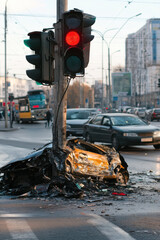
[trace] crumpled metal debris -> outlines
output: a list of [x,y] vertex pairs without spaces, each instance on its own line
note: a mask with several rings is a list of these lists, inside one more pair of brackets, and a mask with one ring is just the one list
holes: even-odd
[[[101,145],[92,144],[76,138],[68,140],[66,150],[58,149],[54,152],[52,148],[52,143],[47,144],[22,159],[17,159],[10,162],[6,165],[0,168],[0,187],[1,193],[6,194],[28,196],[36,196],[40,194],[44,194],[52,197],[56,196],[73,197],[82,197],[85,190],[90,191],[101,191],[102,188],[106,189],[106,183],[110,181],[123,184],[127,183],[129,176],[127,169],[128,166],[123,157],[113,148]],[[44,183],[43,188],[37,187]]]

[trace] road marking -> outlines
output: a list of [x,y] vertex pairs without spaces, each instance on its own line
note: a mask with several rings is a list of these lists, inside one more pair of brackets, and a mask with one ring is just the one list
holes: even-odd
[[0,214],[0,219],[1,217],[6,218],[29,218],[33,216],[32,214],[26,214],[28,213],[22,214],[24,213],[20,214],[22,213],[18,214],[20,213],[16,214],[18,213],[5,214],[7,213],[3,214]]
[[9,219],[5,221],[7,222],[6,223],[11,236],[13,240],[38,240],[38,239],[34,233],[32,231],[30,227],[26,221],[21,219],[17,219],[13,220],[14,219]]
[[101,233],[108,237],[111,240],[116,240],[114,239],[123,240],[136,240],[132,237],[126,232],[122,229],[105,219],[97,215],[93,214],[90,214],[88,215],[93,217],[87,221],[97,227]]

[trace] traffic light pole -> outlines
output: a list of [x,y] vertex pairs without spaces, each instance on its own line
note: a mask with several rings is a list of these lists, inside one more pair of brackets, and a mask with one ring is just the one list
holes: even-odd
[[59,148],[63,149],[65,148],[66,140],[66,116],[67,102],[67,98],[66,94],[64,95],[67,85],[67,81],[66,77],[63,76],[63,69],[61,52],[62,40],[62,34],[61,21],[58,21],[62,18],[62,14],[67,11],[68,1],[69,0],[57,0],[57,22],[55,25],[55,40],[57,43],[57,45],[55,45],[55,50],[54,52],[55,56],[55,60],[54,81],[53,92],[54,100],[53,111],[54,115],[53,122],[53,127],[52,131],[53,137],[53,151],[58,149]]
[[4,35],[5,51],[5,128],[8,128],[8,107],[7,103],[8,97],[8,89],[7,74],[7,2],[6,0],[5,9],[5,31]]

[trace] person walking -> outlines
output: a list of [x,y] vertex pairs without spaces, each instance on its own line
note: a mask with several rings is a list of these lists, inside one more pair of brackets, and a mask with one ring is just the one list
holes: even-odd
[[49,109],[48,110],[46,113],[46,121],[47,119],[46,128],[47,126],[50,127],[50,123],[52,119],[52,115]]

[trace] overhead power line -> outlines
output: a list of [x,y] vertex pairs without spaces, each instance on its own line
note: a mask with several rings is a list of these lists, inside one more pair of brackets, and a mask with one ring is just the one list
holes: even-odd
[[[56,16],[46,15],[39,15],[25,14],[19,14],[9,13],[6,15],[11,16],[15,16],[24,17],[28,17],[43,18],[56,18]],[[118,19],[125,20],[128,18],[126,17],[115,17],[111,16],[113,17],[101,16],[96,16],[96,18],[103,19]],[[138,18],[141,20],[148,19],[146,18]],[[2,15],[3,17],[4,13],[0,13],[0,17]]]
[[[159,2],[155,1],[138,1],[140,0],[136,1],[134,0],[134,2],[132,3],[137,4],[160,4],[159,0],[157,1]],[[107,1],[113,2],[113,1],[117,2],[128,3],[128,0],[124,0],[126,1],[122,0],[123,1],[118,0],[109,0]]]
[[[19,14],[9,13],[6,15],[11,16],[18,16],[22,17],[20,16],[25,17],[31,17],[44,18],[56,18],[56,16],[49,15],[51,16],[47,15],[39,15],[25,14]],[[4,15],[4,13],[0,13],[0,15]]]

